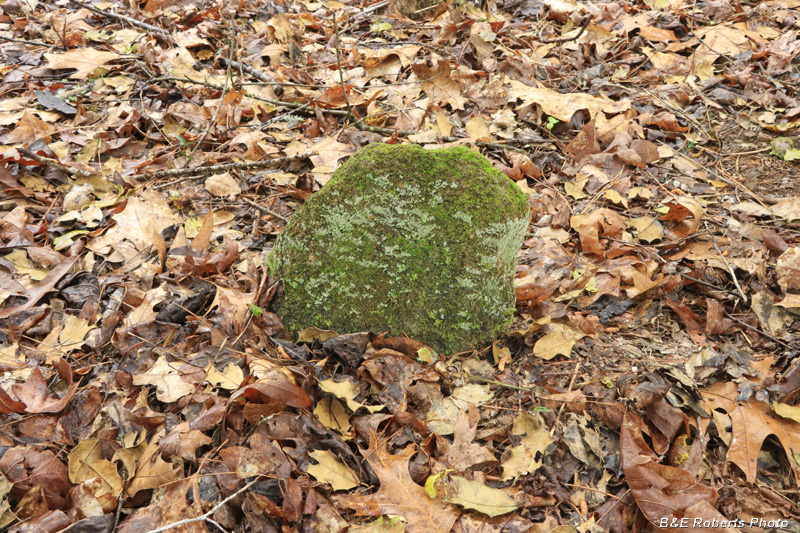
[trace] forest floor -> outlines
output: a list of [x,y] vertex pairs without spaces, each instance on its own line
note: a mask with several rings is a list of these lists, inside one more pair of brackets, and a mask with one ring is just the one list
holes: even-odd
[[[151,0],[144,2],[6,0],[0,7],[0,456],[0,528],[15,532],[467,532],[800,531],[800,364],[797,337],[800,302],[800,72],[800,0],[754,2],[674,0],[415,2],[237,0],[230,2]],[[304,331],[292,340],[269,307],[279,284],[269,277],[263,260],[288,220],[352,153],[369,142],[465,145],[480,151],[529,196],[533,215],[516,270],[517,315],[507,334],[472,353],[437,355],[413,339],[361,332]]]

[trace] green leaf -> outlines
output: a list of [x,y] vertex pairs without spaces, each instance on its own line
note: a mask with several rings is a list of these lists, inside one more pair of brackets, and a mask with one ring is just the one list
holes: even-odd
[[194,142],[186,141],[180,134],[176,133],[174,135],[178,140],[182,147],[187,147],[192,145],[195,144]]
[[431,499],[435,499],[437,495],[437,491],[435,487],[435,483],[439,481],[442,477],[446,475],[450,472],[452,472],[452,470],[447,469],[443,471],[428,477],[425,484],[425,492]]
[[393,26],[391,24],[383,22],[377,21],[371,25],[370,30],[373,32],[380,32],[392,30]]
[[256,317],[260,317],[263,313],[263,309],[260,307],[253,304],[249,304],[249,309],[252,315]]

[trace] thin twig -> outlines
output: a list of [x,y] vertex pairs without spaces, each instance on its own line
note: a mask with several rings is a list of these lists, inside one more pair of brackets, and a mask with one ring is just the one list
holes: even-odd
[[736,276],[733,268],[727,260],[716,243],[715,237],[710,231],[706,222],[704,222],[705,227],[711,237],[712,243],[715,249],[723,261],[727,268],[732,278],[732,280],[740,296],[745,304],[749,303],[747,297],[741,287]]
[[715,285],[701,280],[684,274],[679,274],[684,278],[691,280],[693,282],[703,285],[712,289],[716,290],[730,294],[738,294],[737,292],[732,290],[721,287]]
[[171,529],[187,524],[209,520],[216,526],[221,527],[209,518],[225,504],[233,499],[248,489],[259,480],[256,479],[247,484],[237,491],[221,501],[203,515],[192,518],[184,519],[162,527],[148,531],[148,533],[162,533]]
[[171,176],[183,176],[194,175],[199,177],[219,172],[225,172],[231,170],[237,170],[261,168],[266,168],[288,162],[302,159],[306,159],[319,153],[315,151],[287,156],[268,160],[216,165],[202,167],[175,169],[165,170],[152,173],[144,173],[136,175],[134,179],[143,180],[156,179]]
[[85,170],[72,168],[65,165],[54,159],[44,157],[22,148],[17,148],[18,151],[27,157],[36,161],[46,166],[60,170],[68,174],[84,177],[89,177],[96,174]]
[[[308,84],[291,82],[269,81],[249,82],[243,81],[239,83],[242,86],[257,86],[272,85],[273,89],[284,87],[308,88],[323,89],[330,89],[331,85],[319,84]],[[441,71],[434,76],[420,80],[400,81],[381,84],[373,84],[366,87],[357,87],[354,89],[368,90],[406,85],[412,85],[424,83],[436,80],[441,75]],[[257,70],[253,71],[270,79],[269,75]],[[167,80],[173,78],[163,77],[158,80]],[[360,43],[361,46],[365,46],[369,43]],[[242,65],[252,70],[253,68],[246,65]],[[254,74],[255,78],[259,76]]]
[[234,60],[221,57],[219,58],[228,65],[241,70],[251,75],[262,82],[271,84],[272,89],[277,93],[283,85],[291,85],[288,84],[277,82],[274,78],[250,65],[244,64]]
[[61,48],[60,46],[54,44],[50,44],[39,42],[20,39],[16,39],[2,36],[0,36],[0,39],[7,42],[11,42],[43,47],[50,48],[54,47]]
[[366,17],[378,10],[388,6],[390,1],[384,0],[373,5],[361,11],[350,19],[342,31],[344,33],[350,29],[356,21],[360,21],[361,19]]
[[504,387],[525,392],[533,392],[533,389],[522,387],[517,386],[504,383],[479,376],[467,372],[468,378],[472,379]]
[[580,27],[580,31],[574,36],[570,37],[548,38],[543,38],[541,35],[541,30],[539,33],[539,38],[540,42],[547,44],[554,43],[560,43],[573,41],[578,39],[584,32],[590,23],[593,17],[587,17],[583,23]]
[[[559,422],[560,417],[566,405],[564,402],[559,409],[554,423],[550,432],[551,438],[555,432]],[[578,374],[578,370],[580,366],[580,361],[576,361],[575,369],[572,376],[567,392],[572,392],[573,388],[576,378]]]
[[339,77],[339,81],[342,91],[344,100],[347,108],[348,116],[351,120],[355,118],[347,96],[346,89],[343,77],[343,71],[341,65],[339,31],[336,19],[336,14],[334,11],[333,16],[333,23],[335,34],[335,46],[337,66]]
[[107,12],[95,7],[76,0],[67,0],[71,3],[105,17],[119,20],[125,22],[130,25],[136,27],[160,34],[162,37],[171,42],[173,37],[163,29],[127,16]]
[[[310,106],[312,102],[309,102],[299,107],[290,109],[289,111],[273,117],[263,122],[242,124],[230,127],[223,131],[219,136],[221,138],[231,131],[240,128],[245,128],[256,129],[261,131],[265,131],[269,125],[279,121],[281,119],[302,111]],[[232,139],[222,144],[219,149],[221,150],[231,143]]]
[[[211,118],[202,134],[195,144],[191,151],[188,159],[191,160],[196,152],[204,141],[210,130],[216,122],[218,117],[226,95],[230,91],[231,68],[231,62],[228,60],[225,82],[221,94],[220,99],[214,114]],[[234,49],[234,39],[231,37],[229,54],[231,59],[233,57]]]
[[[125,498],[124,496],[127,488],[127,483],[129,476],[128,470],[121,460],[122,466],[122,472],[121,479],[122,489],[118,497],[117,507],[112,528],[112,533],[115,532],[119,524]],[[124,435],[120,429],[117,436],[120,445],[123,450],[125,448],[124,439]],[[119,404],[115,403],[113,405],[119,420],[121,421],[122,417],[119,408]]]
[[260,210],[265,213],[273,216],[285,222],[289,222],[287,218],[264,206],[258,204],[252,200],[242,197],[241,199],[246,203]]
[[726,317],[743,326],[761,335],[765,336],[780,345],[790,350],[797,350],[797,345],[793,346],[784,342],[770,334],[765,331],[761,330],[737,318],[725,310],[723,310]]
[[[246,93],[247,97],[258,101],[262,101],[270,104],[292,108],[296,110],[307,107],[309,103],[288,102],[266,98],[250,93]],[[209,82],[196,80],[186,77],[160,77],[152,81],[176,81],[195,84],[211,88],[218,90],[222,90],[223,86],[221,85]],[[332,115],[347,116],[347,110],[326,109],[325,112]]]

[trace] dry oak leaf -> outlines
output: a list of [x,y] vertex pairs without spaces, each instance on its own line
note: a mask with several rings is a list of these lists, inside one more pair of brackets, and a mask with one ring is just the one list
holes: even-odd
[[329,450],[316,450],[309,452],[310,456],[317,461],[317,464],[312,464],[308,466],[307,473],[315,478],[318,482],[330,484],[334,491],[341,490],[348,490],[358,486],[358,478],[354,472],[335,454]]
[[541,359],[548,360],[552,359],[558,355],[562,355],[566,357],[571,357],[571,352],[576,342],[585,336],[580,330],[565,324],[549,324],[545,326],[546,334],[536,341],[533,350],[533,354]]
[[778,284],[785,293],[790,290],[795,290],[800,289],[800,247],[791,247],[786,250],[778,257],[775,269],[775,273]]
[[170,483],[176,480],[181,469],[163,460],[161,454],[161,449],[158,437],[154,438],[149,444],[138,461],[135,474],[126,492],[128,497],[133,498],[139,491],[156,488]]
[[667,523],[679,523],[682,518],[688,518],[690,527],[680,529],[667,527],[659,530],[674,532],[738,532],[738,529],[718,527],[702,528],[693,526],[694,519],[710,520],[714,518],[718,521],[726,519],[713,506],[717,500],[717,493],[715,489],[702,483],[687,471],[659,463],[657,458],[644,439],[640,425],[633,418],[626,416],[621,428],[620,451],[625,478],[640,509],[650,522],[657,524],[663,519],[667,518]]
[[381,483],[379,491],[371,495],[351,494],[336,497],[336,501],[352,509],[360,516],[398,515],[405,519],[408,533],[424,533],[449,532],[460,514],[457,508],[438,499],[432,499],[426,494],[425,489],[414,482],[409,473],[409,460],[416,452],[415,447],[410,445],[402,451],[400,455],[392,455],[386,450],[386,440],[380,440],[372,433],[369,448],[362,453],[379,478]]
[[413,64],[412,69],[418,78],[423,80],[422,87],[433,103],[449,104],[455,110],[463,110],[467,100],[462,95],[462,87],[460,83],[452,78],[453,71],[449,62],[440,60],[434,69],[424,64]]
[[549,433],[543,418],[538,414],[522,413],[516,417],[511,433],[521,437],[519,445],[511,448],[511,456],[502,464],[503,470],[502,480],[507,481],[535,471],[542,465],[542,459],[548,447],[554,442]]
[[67,466],[63,464],[53,452],[49,450],[40,451],[34,448],[19,446],[7,449],[5,453],[0,460],[0,471],[12,485],[9,494],[11,498],[18,500],[37,487],[43,487],[46,501],[50,509],[66,508],[66,497],[71,487],[69,480]]
[[544,113],[563,122],[569,122],[575,112],[586,109],[594,120],[596,128],[600,130],[604,127],[607,121],[603,109],[614,104],[608,97],[591,95],[586,93],[572,93],[564,94],[545,88],[534,88],[512,79],[508,94],[523,100],[518,108],[534,103],[539,105]]
[[25,383],[12,385],[11,389],[20,401],[26,405],[25,413],[57,413],[62,411],[67,405],[77,390],[79,383],[73,382],[71,369],[65,360],[59,359],[53,363],[60,377],[66,384],[68,388],[61,398],[55,397],[50,394],[47,384],[38,367],[34,368]]
[[719,382],[701,391],[707,413],[721,409],[731,417],[731,439],[726,458],[743,470],[749,483],[756,481],[758,457],[764,441],[769,435],[774,435],[782,445],[789,459],[796,480],[800,481],[800,466],[797,461],[800,456],[800,423],[793,420],[773,417],[769,404],[757,401],[741,402],[735,400],[737,393],[737,384],[730,382]]
[[48,61],[48,67],[54,70],[71,69],[75,69],[78,71],[68,76],[72,79],[85,79],[99,67],[120,57],[117,53],[98,50],[91,48],[72,50],[61,54],[49,53],[44,54]]
[[777,217],[784,218],[790,223],[800,219],[800,197],[788,197],[781,200],[771,208],[772,213]]
[[54,128],[27,111],[25,112],[14,129],[6,135],[7,143],[21,143],[28,144],[40,139],[48,139],[55,132]]
[[70,481],[76,484],[82,484],[82,490],[88,492],[87,496],[100,504],[105,512],[109,512],[116,508],[123,489],[123,481],[118,472],[116,464],[103,458],[100,448],[100,441],[96,438],[91,438],[82,441],[70,452],[68,462],[68,472]]
[[[196,488],[197,478],[172,483],[167,486],[163,498],[153,500],[147,507],[138,507],[120,526],[117,530],[118,533],[140,533],[150,531],[183,520],[188,520],[199,517],[203,513],[202,504],[199,498],[192,501],[188,499]],[[176,533],[208,533],[209,530],[201,519],[194,522],[188,522],[169,531]]]
[[133,377],[133,384],[138,386],[145,385],[152,385],[156,386],[156,396],[159,401],[166,403],[174,402],[185,396],[192,394],[195,390],[197,386],[183,380],[183,373],[180,368],[183,363],[177,362],[171,363],[167,361],[165,356],[161,356],[152,367],[148,371],[137,374]]

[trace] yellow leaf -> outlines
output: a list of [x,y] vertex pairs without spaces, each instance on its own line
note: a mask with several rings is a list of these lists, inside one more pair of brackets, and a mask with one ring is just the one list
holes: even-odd
[[310,456],[318,462],[318,464],[308,466],[307,473],[312,476],[318,481],[330,484],[334,491],[341,490],[348,490],[358,486],[358,479],[351,469],[329,450],[316,450],[309,452]]
[[335,398],[325,397],[317,403],[314,413],[323,425],[339,434],[344,436],[350,431],[351,427],[349,420],[350,418],[341,402]]
[[664,239],[664,230],[662,224],[654,217],[644,216],[627,220],[629,227],[634,227],[637,231],[636,238],[640,241],[650,243],[656,240]]
[[465,126],[468,136],[472,139],[484,141],[491,141],[491,135],[489,131],[488,124],[484,118],[479,115],[476,115],[467,122]]
[[502,480],[507,481],[535,471],[542,465],[541,458],[550,444],[554,441],[550,436],[543,418],[538,414],[522,413],[515,419],[511,434],[521,436],[520,444],[512,448],[510,457],[502,464],[503,470]]
[[89,332],[97,326],[90,326],[88,320],[84,318],[80,318],[72,315],[65,315],[64,320],[64,327],[59,336],[59,343],[63,346],[65,346],[82,343]]
[[303,330],[298,333],[298,342],[312,342],[316,340],[323,342],[331,338],[338,336],[337,332],[330,330],[326,330],[320,329],[314,326],[312,326]]
[[614,189],[609,189],[604,193],[604,197],[608,200],[615,204],[624,206],[627,210],[628,206],[627,199],[622,196],[619,192]]
[[450,476],[447,494],[443,501],[458,505],[470,510],[474,510],[491,517],[498,516],[512,512],[521,505],[502,489],[491,488],[477,481],[471,481],[459,476]]
[[794,420],[796,422],[800,423],[800,407],[795,406],[791,406],[783,403],[777,402],[772,402],[772,408],[774,412],[783,418]]
[[179,368],[184,363],[168,363],[165,356],[161,356],[150,370],[143,373],[134,374],[133,379],[133,385],[152,385],[156,386],[156,396],[159,401],[166,403],[170,403],[194,392],[195,386],[183,380]]
[[45,277],[48,273],[47,270],[36,267],[29,259],[24,249],[14,249],[12,252],[5,256],[5,259],[13,265],[14,269],[18,275],[23,275],[27,274],[33,281],[39,281]]
[[628,191],[627,195],[629,199],[634,200],[632,199],[640,198],[646,200],[652,198],[653,194],[649,188],[643,187],[631,187]]
[[244,377],[242,369],[233,363],[228,363],[224,373],[219,371],[212,365],[208,370],[206,381],[214,387],[226,390],[236,390],[241,384],[244,379]]
[[587,198],[587,195],[583,191],[584,186],[588,180],[584,179],[585,180],[580,180],[573,183],[568,181],[564,183],[565,191],[567,194],[577,200]]
[[319,382],[320,389],[331,394],[344,401],[350,410],[355,411],[362,407],[366,408],[370,413],[374,413],[384,408],[384,405],[368,406],[360,403],[354,400],[360,393],[360,387],[356,384],[348,380],[345,380],[337,383],[332,379],[330,379]]
[[68,472],[71,483],[79,484],[94,479],[99,479],[103,486],[102,493],[111,493],[115,499],[122,493],[122,480],[118,473],[114,464],[103,458],[100,448],[99,438],[91,438],[82,441],[73,449],[68,458]]
[[[92,48],[74,49],[64,53],[46,53],[44,54],[48,62],[48,67],[54,70],[75,69],[78,71],[68,76],[72,79],[85,79],[103,65],[120,57],[117,53],[109,52]],[[105,72],[109,69],[101,69]]]
[[549,324],[546,328],[547,333],[534,344],[533,354],[542,359],[548,360],[553,358],[557,355],[562,355],[566,357],[570,357],[572,348],[577,341],[585,335],[579,331],[563,324]]

